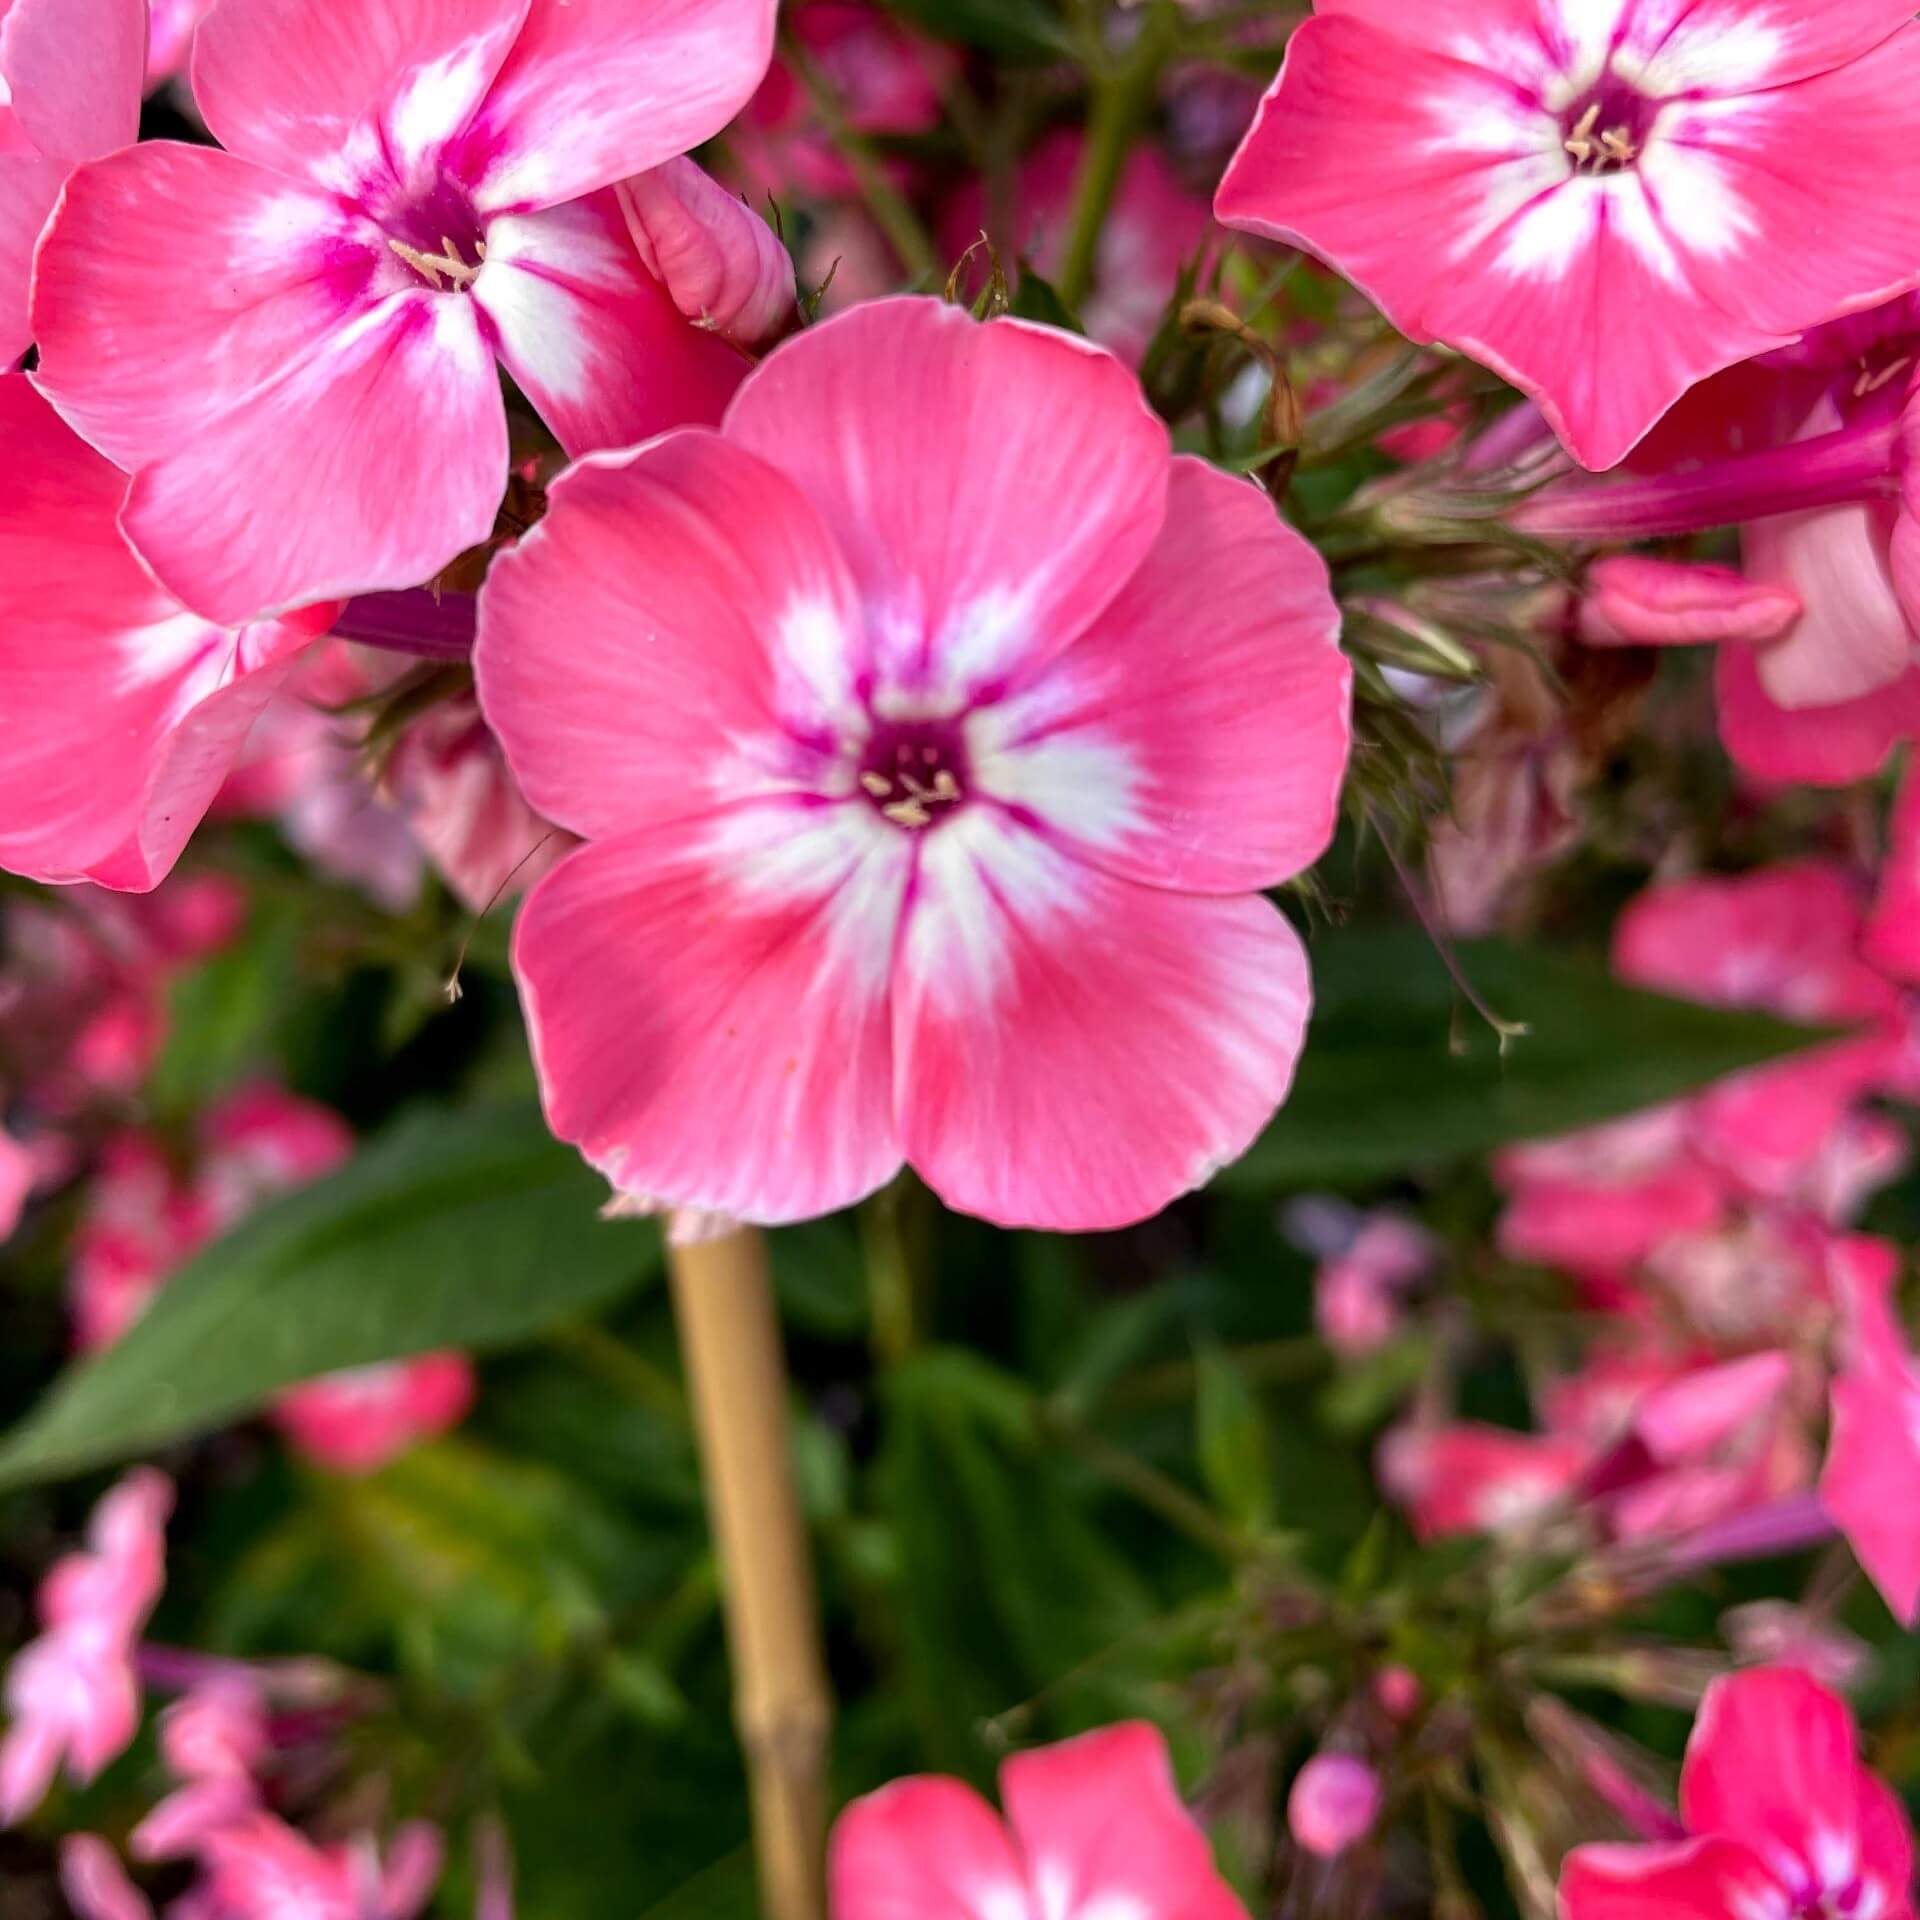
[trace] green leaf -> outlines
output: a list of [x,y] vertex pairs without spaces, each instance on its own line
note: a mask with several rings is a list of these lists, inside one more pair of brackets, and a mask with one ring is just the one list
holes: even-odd
[[1093,1494],[1037,1436],[1032,1393],[1023,1383],[959,1349],[926,1348],[904,1361],[887,1381],[888,1426],[880,1467],[882,1502],[898,1543],[903,1578],[897,1606],[902,1690],[917,1723],[927,1765],[985,1780],[995,1758],[981,1735],[981,1723],[1026,1701],[1151,1619],[1151,1597],[1087,1504]]
[[1463,944],[1457,955],[1465,974],[1494,1013],[1529,1030],[1505,1045],[1463,1001],[1431,941],[1417,928],[1330,933],[1311,942],[1317,1006],[1293,1094],[1265,1135],[1224,1180],[1243,1187],[1278,1188],[1371,1183],[1482,1153],[1511,1141],[1560,1135],[1684,1096],[1719,1078],[1830,1039],[1831,1030],[1795,1026],[1763,1014],[1722,1010],[1650,994],[1619,984],[1600,957],[1490,941]]
[[983,49],[1006,60],[1018,62],[1053,61],[1076,53],[1076,42],[1060,17],[1042,0],[895,0],[895,10],[933,37]]
[[1268,1432],[1258,1404],[1239,1368],[1217,1342],[1205,1339],[1196,1348],[1196,1405],[1197,1457],[1203,1479],[1218,1506],[1242,1528],[1254,1533],[1272,1524],[1274,1497]]
[[341,1172],[265,1207],[177,1274],[121,1342],[71,1369],[0,1448],[0,1491],[65,1475],[137,1454],[246,1414],[288,1386],[312,1376],[448,1347],[483,1349],[508,1345],[617,1299],[658,1269],[659,1235],[644,1223],[600,1221],[605,1184],[568,1148],[552,1140],[533,1109],[416,1112],[373,1141]]
[[1018,285],[1009,307],[1010,314],[1079,334],[1085,334],[1084,326],[1051,283],[1037,272],[1024,256],[1018,260]]

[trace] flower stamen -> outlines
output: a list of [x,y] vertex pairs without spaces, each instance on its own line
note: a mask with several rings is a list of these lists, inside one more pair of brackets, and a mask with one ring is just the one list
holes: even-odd
[[389,248],[436,291],[446,291],[442,278],[458,290],[466,290],[477,277],[486,259],[485,241],[475,242],[476,263],[471,265],[465,261],[451,238],[442,236],[440,254],[428,254],[396,238],[388,238]]

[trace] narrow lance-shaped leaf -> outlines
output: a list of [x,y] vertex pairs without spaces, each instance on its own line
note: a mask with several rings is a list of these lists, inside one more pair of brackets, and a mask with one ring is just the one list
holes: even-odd
[[1832,1038],[1833,1032],[1650,994],[1618,983],[1600,957],[1486,940],[1462,945],[1458,962],[1493,1011],[1527,1031],[1505,1045],[1463,1001],[1439,954],[1418,928],[1333,933],[1311,943],[1316,1009],[1292,1096],[1261,1140],[1223,1179],[1235,1185],[1264,1188],[1370,1183],[1482,1153],[1510,1142],[1569,1133],[1687,1095],[1716,1080]]
[[549,1138],[536,1110],[414,1113],[373,1142],[339,1173],[269,1204],[175,1275],[121,1342],[72,1368],[0,1449],[0,1490],[49,1479],[125,1458],[247,1414],[288,1386],[316,1375],[450,1347],[481,1349],[513,1344],[622,1296],[658,1268],[659,1235],[645,1223],[601,1221],[606,1187],[574,1154]]

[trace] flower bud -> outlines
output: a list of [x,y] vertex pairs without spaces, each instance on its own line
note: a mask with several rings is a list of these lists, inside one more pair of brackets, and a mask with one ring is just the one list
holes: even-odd
[[1309,1760],[1296,1776],[1288,1801],[1287,1815],[1290,1832],[1301,1849],[1321,1859],[1333,1859],[1366,1835],[1379,1815],[1384,1794],[1377,1770],[1355,1755],[1323,1751]]

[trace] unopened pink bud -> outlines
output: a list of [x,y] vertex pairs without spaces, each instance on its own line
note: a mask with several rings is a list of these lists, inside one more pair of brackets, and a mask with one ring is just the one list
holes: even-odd
[[1423,1699],[1423,1689],[1417,1676],[1406,1666],[1392,1665],[1383,1668],[1375,1675],[1372,1689],[1374,1701],[1388,1717],[1397,1723],[1406,1723],[1419,1709]]
[[1304,1851],[1323,1859],[1333,1859],[1366,1835],[1379,1815],[1384,1793],[1377,1771],[1353,1754],[1321,1752],[1309,1760],[1296,1776],[1288,1801],[1288,1825],[1293,1838]]
[[1784,586],[1752,581],[1731,568],[1667,562],[1638,555],[1619,555],[1599,561],[1588,574],[1588,593],[1580,614],[1580,636],[1590,645],[1668,646],[1734,642],[1761,645],[1781,639],[1797,622],[1803,610],[1798,596]]

